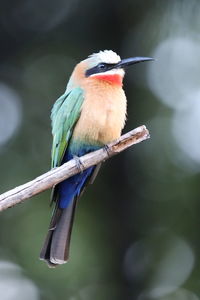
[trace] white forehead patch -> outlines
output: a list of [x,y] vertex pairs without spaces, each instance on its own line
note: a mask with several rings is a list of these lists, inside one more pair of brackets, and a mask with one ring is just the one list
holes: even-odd
[[87,60],[89,60],[92,65],[94,66],[98,64],[99,63],[103,63],[114,64],[120,62],[121,60],[120,56],[115,53],[114,51],[110,50],[105,50],[97,53],[95,53],[89,56]]

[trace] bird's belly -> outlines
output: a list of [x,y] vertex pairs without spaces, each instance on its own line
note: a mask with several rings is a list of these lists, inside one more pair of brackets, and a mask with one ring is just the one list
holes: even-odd
[[102,112],[102,114],[101,118],[94,118],[92,123],[89,129],[88,130],[90,135],[95,135],[98,141],[104,144],[108,143],[117,138],[121,135],[122,125],[119,121],[118,119],[119,115],[120,114],[116,112],[116,109],[109,109],[105,111],[107,112]]

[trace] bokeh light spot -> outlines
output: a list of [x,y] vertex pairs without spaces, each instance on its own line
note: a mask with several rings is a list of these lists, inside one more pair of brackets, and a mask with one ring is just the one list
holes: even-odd
[[21,103],[20,98],[16,91],[11,88],[8,86],[2,83],[0,83],[0,146],[4,145],[13,135],[16,131],[19,126],[21,119],[22,110],[21,109]]
[[39,298],[39,292],[36,286],[31,280],[27,278],[23,275],[22,274],[20,267],[16,265],[13,263],[5,261],[0,261],[0,286],[1,294],[0,298],[3,300],[25,300],[29,299],[30,300],[38,300]]

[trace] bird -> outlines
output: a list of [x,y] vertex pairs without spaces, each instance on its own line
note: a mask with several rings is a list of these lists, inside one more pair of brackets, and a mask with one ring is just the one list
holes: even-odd
[[[133,57],[121,59],[119,55],[111,50],[103,50],[89,56],[76,65],[73,71],[63,95],[55,101],[51,113],[51,117],[53,141],[51,156],[51,167],[55,168],[74,158],[78,159],[81,156],[104,147],[110,142],[120,137],[121,133],[126,121],[127,107],[127,102],[123,86],[123,80],[126,68],[137,63],[154,60],[150,57]],[[88,184],[93,183],[101,164],[91,167],[65,180],[53,187],[52,192],[52,202],[55,202],[49,229],[40,254],[40,259],[45,261],[49,267],[55,267],[63,264],[68,261],[71,235],[77,201],[80,198]],[[79,159],[76,164],[79,165]]]

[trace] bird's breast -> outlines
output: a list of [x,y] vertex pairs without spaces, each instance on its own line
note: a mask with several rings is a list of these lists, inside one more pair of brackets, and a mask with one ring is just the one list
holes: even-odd
[[106,144],[120,137],[121,133],[125,123],[126,117],[126,98],[125,94],[123,90],[120,86],[114,86],[107,84],[93,84],[85,88],[85,96],[80,117],[75,127],[73,135],[73,139],[79,139],[94,143],[102,144]]

